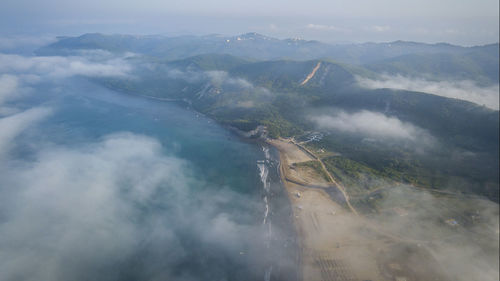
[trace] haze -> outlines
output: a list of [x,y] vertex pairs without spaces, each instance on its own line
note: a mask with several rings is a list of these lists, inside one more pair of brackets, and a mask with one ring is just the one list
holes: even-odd
[[357,1],[300,1],[296,0],[288,1],[280,0],[271,2],[262,0],[244,2],[223,0],[209,1],[194,0],[186,1],[161,1],[157,0],[135,1],[130,0],[120,1],[113,0],[104,2],[95,0],[83,1],[46,0],[42,1],[20,0],[6,0],[0,6],[0,34],[7,36],[18,35],[75,35],[87,32],[178,35],[193,34],[197,35],[213,33],[228,34],[237,34],[253,31],[280,38],[295,37],[318,40],[333,43],[405,40],[425,42],[445,42],[463,45],[478,45],[497,42],[499,37],[499,2],[494,0],[424,1],[398,1],[394,0],[372,1],[367,0]]

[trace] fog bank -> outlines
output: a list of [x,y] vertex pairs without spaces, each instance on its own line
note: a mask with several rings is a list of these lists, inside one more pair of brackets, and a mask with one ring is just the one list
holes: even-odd
[[499,84],[485,87],[478,86],[474,81],[467,80],[457,81],[432,81],[420,78],[411,78],[399,75],[382,75],[380,79],[373,79],[363,78],[358,76],[357,79],[360,86],[371,89],[388,88],[424,92],[450,98],[454,98],[473,102],[479,105],[483,105],[494,110],[499,110]]

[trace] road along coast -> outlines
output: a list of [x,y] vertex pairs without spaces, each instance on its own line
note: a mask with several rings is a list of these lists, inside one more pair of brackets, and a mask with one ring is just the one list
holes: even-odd
[[[293,220],[297,233],[301,256],[302,280],[409,280],[447,280],[441,272],[431,264],[433,260],[423,246],[413,241],[408,241],[397,236],[386,233],[357,212],[349,202],[349,197],[342,185],[332,177],[320,159],[313,153],[291,139],[268,139],[267,142],[279,151],[280,165],[280,176],[291,203]],[[417,259],[420,267],[427,269],[423,271],[416,271],[413,263]]]

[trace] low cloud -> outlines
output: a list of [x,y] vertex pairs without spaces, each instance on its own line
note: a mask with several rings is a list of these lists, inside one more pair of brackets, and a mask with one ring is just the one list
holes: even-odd
[[313,24],[311,23],[305,26],[307,27],[305,28],[313,30],[331,31],[346,32],[351,30],[340,27],[331,25]]
[[120,58],[114,58],[100,63],[94,62],[84,57],[61,57],[57,56],[49,57],[29,57],[17,55],[5,54],[0,54],[0,73],[28,73],[46,76],[53,78],[63,78],[76,75],[91,76],[126,76],[131,71],[131,67],[127,62]]
[[[255,106],[253,101],[259,101],[268,100],[275,96],[266,88],[259,86],[253,84],[244,78],[231,76],[228,72],[217,70],[206,71],[198,70],[182,70],[175,68],[167,68],[163,70],[168,78],[174,79],[183,80],[189,83],[202,85],[197,94],[197,98],[201,98],[212,91],[219,93],[220,90],[229,94],[224,101],[230,102],[226,105],[230,106],[231,99],[230,95],[239,95],[250,92],[252,93],[252,102],[250,101],[236,104],[239,107],[243,107],[247,108]],[[158,72],[162,70],[158,69],[158,66],[150,65],[151,69]]]
[[14,139],[27,128],[34,125],[39,121],[51,114],[52,109],[43,106],[35,107],[24,110],[18,108],[14,106],[6,106],[7,102],[14,101],[20,97],[22,93],[20,79],[16,76],[8,74],[0,75],[0,161],[2,160],[2,156],[7,153],[14,142]]
[[[190,83],[204,83],[208,82],[212,85],[217,87],[228,86],[235,86],[244,89],[250,89],[254,88],[254,85],[245,79],[237,77],[233,77],[229,75],[226,71],[214,70],[210,71],[192,70],[186,70],[186,71],[175,68],[167,68],[165,71],[168,77],[174,79],[180,79],[186,81]],[[160,70],[152,66],[156,71]]]
[[383,230],[411,240],[421,241],[419,245],[431,253],[452,280],[498,280],[498,253],[499,243],[498,232],[499,222],[498,217],[499,211],[498,204],[479,197],[467,197],[450,191],[454,196],[443,197],[411,186],[399,185],[385,189],[376,204],[378,208],[383,211],[372,218]]
[[18,88],[19,84],[18,78],[16,76],[12,75],[4,74],[5,75],[0,75],[0,106],[6,101],[13,95],[14,95]]
[[[182,173],[182,163],[177,160],[161,156],[160,145],[154,140],[144,137],[127,134],[107,136],[101,143],[89,144],[84,149],[74,149],[58,148],[39,151],[35,161],[24,168],[12,169],[2,169],[2,196],[2,223],[0,227],[0,270],[7,281],[17,278],[25,280],[78,280],[86,275],[97,277],[88,269],[105,267],[119,262],[132,253],[137,244],[137,238],[144,235],[142,239],[160,234],[159,240],[168,240],[173,235],[167,226],[162,224],[155,225],[155,220],[143,222],[140,229],[133,221],[140,218],[140,207],[148,202],[162,184],[181,189],[186,187]],[[172,256],[177,249],[171,248]]]
[[363,87],[371,89],[384,88],[389,88],[416,91],[428,93],[450,98],[454,98],[468,101],[497,110],[499,109],[499,84],[486,87],[481,87],[474,82],[469,80],[455,81],[432,81],[416,78],[411,78],[399,75],[392,76],[390,75],[382,75],[380,79],[375,80],[361,77],[357,77],[358,83]]
[[[358,217],[351,216],[344,218],[350,222],[357,222],[372,229],[366,234],[365,239],[372,239],[378,250],[377,256],[364,255],[351,261],[352,266],[358,268],[366,268],[362,257],[370,256],[371,261],[376,261],[380,269],[388,269],[386,273],[393,272],[395,281],[396,276],[411,276],[416,280],[455,280],[459,281],[478,280],[498,281],[499,217],[499,208],[498,204],[480,196],[468,196],[457,191],[456,183],[439,183],[430,190],[393,181],[379,176],[367,170],[363,171],[352,167],[344,168],[338,165],[334,175],[343,183],[352,203],[362,215]],[[349,223],[337,223],[337,230],[349,233],[350,240],[359,235],[363,236],[363,231],[350,228]],[[378,242],[376,233],[386,237]],[[355,253],[355,247],[350,252]],[[390,265],[396,265],[392,270]],[[412,276],[411,272],[418,273]]]
[[[57,103],[41,101],[52,105],[31,105],[30,94],[36,94],[42,81],[45,90],[63,89],[68,77],[75,75],[128,75],[128,64],[121,59],[110,59],[100,63],[92,62],[96,56],[108,56],[104,53],[91,53],[81,57],[28,57],[0,54],[0,100],[0,240],[0,269],[2,280],[190,280],[262,279],[264,275],[264,268],[280,255],[279,251],[272,251],[264,244],[266,232],[259,216],[264,205],[257,194],[242,194],[223,184],[217,185],[196,174],[192,163],[171,155],[156,138],[125,132],[111,134],[75,145],[51,143],[37,128],[38,123],[58,112]],[[232,78],[222,72],[200,72],[206,82],[243,87],[254,87],[244,80]],[[280,228],[273,225],[273,238],[280,239]],[[293,263],[293,259],[280,259],[280,264]],[[29,150],[22,146],[29,142]]]
[[[238,268],[239,277],[253,275],[252,280],[263,276],[262,265],[268,259],[261,257],[265,251],[262,225],[249,221],[250,212],[257,208],[255,200],[224,187],[210,188],[206,191],[195,189],[206,184],[193,177],[189,162],[166,154],[158,140],[149,137],[128,133],[109,134],[99,141],[86,143],[77,147],[50,145],[39,147],[32,161],[16,159],[16,165],[7,165],[8,155],[1,155],[0,175],[2,179],[0,205],[1,220],[0,227],[0,271],[4,280],[96,280],[137,279],[203,280],[211,276],[217,280],[226,280],[228,268]],[[239,206],[228,212],[228,206]],[[11,119],[2,119],[15,126]],[[277,227],[273,232],[279,236]],[[192,266],[182,266],[197,263]]]
[[329,114],[314,115],[310,117],[310,120],[314,122],[320,129],[327,130],[336,130],[344,132],[363,135],[369,137],[383,139],[405,140],[416,141],[431,140],[431,136],[424,130],[411,124],[411,123],[404,122],[395,117],[388,116],[381,113],[363,110],[355,113],[350,113],[343,111],[339,111]]
[[234,78],[230,76],[227,72],[223,71],[207,71],[206,74],[210,80],[211,83],[216,86],[221,86],[224,84],[235,86],[247,89],[253,88],[252,84],[246,80],[242,78]]
[[24,130],[28,127],[35,125],[37,121],[39,121],[47,116],[51,113],[51,109],[43,107],[35,107],[22,112],[13,114],[3,118],[0,118],[0,156],[6,153],[12,144],[14,138],[20,134]]

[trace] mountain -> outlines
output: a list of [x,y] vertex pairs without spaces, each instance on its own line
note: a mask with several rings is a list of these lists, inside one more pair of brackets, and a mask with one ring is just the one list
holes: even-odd
[[80,49],[100,49],[112,52],[132,52],[167,59],[180,59],[202,54],[228,54],[240,57],[262,60],[291,59],[296,60],[306,60],[326,58],[345,63],[356,64],[363,64],[410,54],[433,54],[438,53],[461,54],[473,51],[478,51],[482,47],[462,47],[443,43],[433,44],[399,41],[384,43],[375,43],[332,45],[316,41],[296,39],[286,39],[282,40],[255,33],[248,33],[236,36],[209,35],[203,36],[183,36],[175,37],[153,36],[113,35],[95,33],[72,37],[62,37],[56,42],[37,50],[38,55],[48,55],[69,54]]
[[[58,41],[37,50],[37,55],[77,55],[83,50],[104,50],[114,53],[123,53],[130,52],[166,61],[179,60],[196,57],[200,60],[210,59],[217,55],[229,55],[250,61],[261,60],[287,60],[305,61],[319,59],[354,65],[363,65],[365,73],[367,69],[374,73],[406,76],[431,80],[471,80],[481,85],[487,85],[498,84],[499,70],[499,43],[482,46],[464,47],[444,43],[434,44],[428,44],[413,42],[398,41],[386,43],[373,43],[338,45],[331,45],[315,41],[310,41],[299,39],[289,39],[281,40],[256,33],[248,33],[236,36],[225,36],[217,35],[172,37],[156,36],[108,35],[95,33],[74,37],[60,37]],[[225,59],[218,59],[217,62],[221,62]]]
[[217,35],[195,36],[166,37],[162,36],[104,35],[95,33],[97,34],[87,34],[77,37],[69,37],[61,38],[56,42],[38,50],[36,54],[43,55],[51,55],[66,54],[83,49],[100,49],[112,52],[131,52],[168,59],[180,59],[202,54],[229,54],[237,56],[258,59],[269,59],[283,57],[292,57],[294,58],[315,56],[316,52],[324,53],[328,49],[329,45],[314,41],[301,41],[296,44],[292,44],[287,40],[281,40],[265,36],[255,33],[249,33],[236,36],[223,36]]
[[228,70],[235,67],[245,65],[250,63],[252,61],[247,60],[237,57],[225,54],[203,54],[184,59],[169,61],[168,64],[169,66],[186,70],[188,69],[209,70]]
[[431,53],[421,53],[409,54],[363,65],[367,68],[375,72],[383,72],[389,74],[397,74],[407,76],[420,77],[424,77],[431,80],[470,80],[477,81],[481,84],[497,84],[499,75],[499,44],[490,44],[485,46],[470,48],[467,52]]

